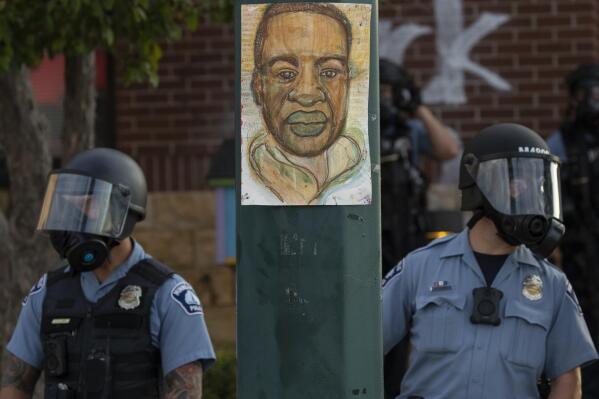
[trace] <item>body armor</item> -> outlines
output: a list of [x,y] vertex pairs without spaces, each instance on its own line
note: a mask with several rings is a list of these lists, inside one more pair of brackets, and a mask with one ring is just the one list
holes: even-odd
[[133,266],[125,277],[121,278],[109,293],[94,303],[87,301],[80,285],[80,274],[65,271],[66,266],[48,274],[46,295],[43,306],[41,333],[44,352],[45,399],[92,399],[159,398],[161,381],[160,352],[152,343],[150,331],[150,311],[156,291],[173,273],[170,269],[149,257]]
[[415,164],[411,161],[411,143],[409,134],[404,136],[389,138],[381,137],[381,207],[383,276],[412,250],[426,244],[425,234],[426,230],[425,214],[426,210],[426,181]]

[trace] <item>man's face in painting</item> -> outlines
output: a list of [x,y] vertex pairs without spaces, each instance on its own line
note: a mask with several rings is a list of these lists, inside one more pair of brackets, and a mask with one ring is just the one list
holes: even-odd
[[270,132],[281,146],[293,154],[303,156],[314,156],[322,153],[338,138],[344,128],[347,112],[348,89],[350,81],[348,63],[349,49],[346,33],[341,23],[332,17],[312,12],[289,12],[273,16],[267,23],[261,56],[261,63],[253,81],[252,88],[256,101],[262,108],[263,118]]

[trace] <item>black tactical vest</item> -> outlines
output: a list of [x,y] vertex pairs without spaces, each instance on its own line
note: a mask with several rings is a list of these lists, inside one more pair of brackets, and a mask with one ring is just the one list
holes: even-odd
[[45,399],[127,399],[158,398],[162,379],[160,367],[160,352],[151,344],[150,323],[150,311],[156,291],[173,273],[169,268],[150,258],[143,260],[131,268],[127,275],[118,281],[114,288],[95,304],[87,301],[81,287],[79,274],[65,272],[65,267],[49,273],[47,280],[47,291],[43,306],[41,333],[44,353]]

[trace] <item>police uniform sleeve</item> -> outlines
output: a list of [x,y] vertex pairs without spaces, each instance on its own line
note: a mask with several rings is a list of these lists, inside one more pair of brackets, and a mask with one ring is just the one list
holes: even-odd
[[570,283],[566,281],[566,288],[559,304],[559,308],[553,324],[548,334],[545,365],[545,371],[549,379],[553,379],[568,371],[598,359],[598,355],[593,343],[587,327],[578,301]]
[[407,333],[409,323],[411,316],[411,305],[412,289],[409,276],[409,271],[406,270],[406,259],[404,259],[387,274],[383,281],[383,339],[384,353],[387,354]]
[[43,350],[41,340],[40,331],[43,301],[45,296],[46,289],[45,285],[46,281],[46,275],[44,275],[31,289],[27,296],[23,300],[20,314],[12,336],[6,348],[13,355],[30,365],[41,370],[43,359]]
[[152,308],[151,325],[152,335],[161,353],[162,369],[164,375],[181,366],[198,360],[202,362],[203,370],[206,371],[214,362],[216,357],[211,342],[205,322],[202,306],[193,288],[181,276],[175,275],[162,285],[157,292]]

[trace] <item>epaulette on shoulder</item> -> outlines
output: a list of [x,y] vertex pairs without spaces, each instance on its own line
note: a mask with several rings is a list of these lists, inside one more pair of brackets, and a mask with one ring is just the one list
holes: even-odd
[[147,280],[155,284],[160,285],[173,275],[175,273],[169,267],[154,259],[150,257],[151,258],[146,258],[141,261],[130,270]]
[[562,269],[545,258],[543,258],[533,253],[533,255],[540,265],[544,265],[547,269],[553,270],[557,273],[566,275],[565,274]]
[[410,253],[416,253],[421,252],[439,245],[447,242],[450,241],[458,236],[458,234],[452,233],[445,236],[436,239],[428,243],[428,244],[413,251]]
[[61,266],[47,273],[47,275],[46,286],[50,286],[61,280],[72,276],[72,273],[70,273],[66,272],[66,269],[70,266],[67,264],[62,266]]

